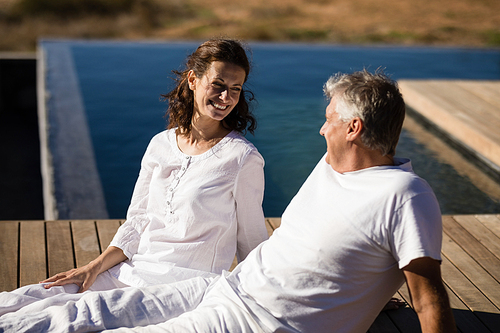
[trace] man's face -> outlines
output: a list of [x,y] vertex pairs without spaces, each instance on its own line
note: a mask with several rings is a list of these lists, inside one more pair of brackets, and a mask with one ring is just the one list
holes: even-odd
[[327,146],[327,151],[326,162],[331,165],[334,169],[338,162],[342,160],[347,148],[346,136],[349,122],[344,122],[339,119],[339,115],[336,111],[336,98],[333,97],[326,109],[326,120],[320,130],[320,134],[325,138]]

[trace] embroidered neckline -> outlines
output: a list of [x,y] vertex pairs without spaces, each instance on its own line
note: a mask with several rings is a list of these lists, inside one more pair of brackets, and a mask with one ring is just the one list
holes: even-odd
[[173,147],[176,154],[182,158],[189,157],[192,161],[205,159],[213,155],[219,151],[223,146],[238,135],[236,131],[232,131],[225,136],[217,143],[207,151],[201,154],[197,155],[190,155],[186,154],[179,149],[177,142],[176,133],[176,128],[171,128],[173,129],[168,130],[168,136],[170,143]]

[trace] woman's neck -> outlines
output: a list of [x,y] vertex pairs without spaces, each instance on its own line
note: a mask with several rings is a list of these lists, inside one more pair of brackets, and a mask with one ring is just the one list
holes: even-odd
[[224,137],[232,131],[223,127],[222,122],[211,123],[193,122],[189,133],[183,133],[181,132],[177,134],[177,143],[180,150],[188,155],[199,155],[209,150],[224,138]]

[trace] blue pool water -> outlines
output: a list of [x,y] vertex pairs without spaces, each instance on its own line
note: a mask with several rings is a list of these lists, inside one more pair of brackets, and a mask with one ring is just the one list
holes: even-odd
[[[307,44],[272,44],[250,43],[254,66],[248,84],[258,100],[254,110],[260,124],[255,136],[246,135],[258,148],[266,160],[266,188],[264,206],[266,216],[279,216],[324,152],[326,145],[318,132],[324,120],[325,101],[321,87],[331,74],[339,71],[348,72],[365,67],[372,70],[381,67],[395,79],[427,79],[431,78],[500,80],[500,50],[441,48],[332,46]],[[113,218],[124,218],[138,172],[141,158],[151,137],[166,127],[163,116],[166,106],[159,95],[172,89],[171,70],[179,68],[185,57],[195,49],[198,43],[70,42],[90,129],[99,172],[104,190],[109,216]],[[428,149],[405,130],[396,155],[412,158],[416,172],[428,180],[438,196],[443,213],[500,213],[500,204],[480,191],[466,178],[462,177],[450,166],[439,162]]]

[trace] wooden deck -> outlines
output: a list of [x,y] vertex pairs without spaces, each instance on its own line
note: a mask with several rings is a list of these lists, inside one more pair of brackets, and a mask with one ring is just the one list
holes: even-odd
[[[443,217],[444,230],[442,271],[459,331],[465,333],[500,332],[500,215],[457,215]],[[74,221],[0,221],[0,291],[9,291],[26,284],[35,283],[53,274],[86,264],[106,248],[120,224],[121,220],[76,220]],[[408,308],[381,313],[371,328],[370,333],[420,332],[418,320],[412,309]],[[281,220],[277,218],[267,218],[266,222],[270,235],[280,224]],[[409,303],[408,294],[404,285],[398,293]]]
[[427,121],[439,129],[447,136],[484,162],[495,171],[500,172],[500,81],[447,80],[400,80],[398,82],[407,105]]

